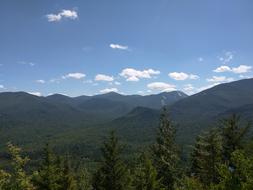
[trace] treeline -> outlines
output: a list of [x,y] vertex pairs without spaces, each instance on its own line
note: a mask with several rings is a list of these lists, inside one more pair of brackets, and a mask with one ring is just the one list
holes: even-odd
[[222,120],[219,126],[198,136],[192,150],[190,157],[190,163],[186,164],[181,158],[180,147],[175,143],[176,131],[173,123],[169,118],[165,109],[161,114],[160,123],[157,132],[157,137],[155,143],[144,152],[140,153],[138,158],[134,160],[124,160],[123,153],[124,147],[119,141],[114,132],[111,132],[101,149],[102,154],[102,158],[94,172],[89,172],[84,166],[74,167],[68,157],[63,158],[55,155],[48,144],[45,148],[40,166],[32,171],[29,170],[29,158],[22,155],[21,149],[9,143],[7,146],[11,157],[11,169],[7,171],[5,170],[0,170],[0,190],[205,190],[253,190],[253,157],[249,150],[244,148],[247,141],[251,125],[247,124],[242,126],[238,116],[234,115],[229,118]]

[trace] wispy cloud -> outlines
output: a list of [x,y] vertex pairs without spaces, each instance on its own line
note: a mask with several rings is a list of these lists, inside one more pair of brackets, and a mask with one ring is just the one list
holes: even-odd
[[38,80],[34,81],[41,84],[43,84],[47,81],[40,79]]
[[150,78],[154,75],[156,75],[160,74],[160,71],[151,69],[143,70],[143,71],[132,69],[134,68],[127,68],[121,71],[120,76],[124,77],[128,81],[138,81],[142,78]]
[[110,82],[114,80],[113,76],[110,76],[102,74],[97,74],[95,77],[95,81],[106,81]]
[[234,81],[234,79],[229,77],[230,78],[228,78],[224,76],[214,76],[211,78],[205,79],[209,82],[216,82],[214,83],[220,82],[218,83],[225,82],[230,82]]
[[116,88],[107,88],[99,91],[101,92],[99,93],[105,93],[114,92],[118,92],[118,89]]
[[125,50],[129,50],[128,46],[117,44],[110,44],[109,46],[113,49]]
[[63,9],[62,11],[56,14],[47,14],[46,16],[49,22],[58,22],[63,19],[63,18],[68,19],[74,20],[78,18],[78,13],[74,10],[69,10]]
[[80,79],[84,78],[86,75],[83,73],[75,72],[77,73],[70,73],[63,76],[62,75],[62,79],[66,79],[70,78],[79,80]]
[[4,89],[4,85],[0,85],[0,89]]
[[193,74],[189,74],[182,72],[171,72],[173,73],[169,73],[168,76],[173,79],[176,80],[184,80],[188,79],[195,80],[199,78],[199,76]]
[[218,57],[219,61],[223,62],[222,63],[222,64],[226,64],[230,63],[233,59],[234,57],[234,53],[230,51],[226,51],[223,56]]
[[152,90],[156,90],[164,92],[174,91],[176,90],[176,86],[174,85],[162,82],[152,82],[154,83],[149,83],[147,86],[148,88]]
[[18,63],[23,65],[34,66],[35,66],[35,63],[34,62],[20,61]]

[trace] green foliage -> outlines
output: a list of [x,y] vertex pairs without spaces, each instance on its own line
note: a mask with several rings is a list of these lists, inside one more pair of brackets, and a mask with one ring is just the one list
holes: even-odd
[[242,143],[246,134],[251,126],[250,123],[243,127],[240,126],[240,117],[234,114],[229,118],[224,120],[223,119],[221,128],[222,142],[223,156],[226,162],[231,162],[231,154],[236,150],[242,148]]
[[43,156],[43,160],[39,170],[34,173],[34,180],[33,178],[34,183],[38,190],[58,190],[62,189],[62,185],[61,182],[62,178],[62,174],[61,161],[54,155],[52,150],[48,144],[47,144],[44,150]]
[[203,135],[196,138],[196,142],[193,151],[192,155],[192,160],[191,173],[203,183],[203,184],[208,185],[212,183],[217,183],[219,175],[217,169],[218,165],[220,164],[222,159],[221,156],[222,151],[221,142],[221,137],[218,132],[217,130],[212,130]]
[[161,179],[158,178],[156,169],[155,168],[152,163],[152,161],[148,158],[146,154],[142,154],[139,159],[139,162],[135,170],[133,183],[136,190],[162,190],[164,189],[161,184]]
[[181,180],[180,185],[179,183],[177,188],[176,186],[176,190],[204,190],[204,188],[202,184],[198,179],[192,177],[188,177],[186,176]]
[[116,137],[114,132],[111,132],[109,138],[104,143],[102,150],[103,159],[100,167],[94,176],[93,183],[93,188],[96,190],[126,190],[130,189],[130,184],[131,180],[130,177],[129,172],[124,162],[121,157],[122,150],[122,146],[120,145],[117,137]]
[[212,187],[213,189],[222,190],[252,190],[253,188],[253,157],[248,157],[246,156],[244,151],[238,150],[237,150],[231,154],[231,163],[233,164],[233,168],[227,164],[223,164],[219,167],[220,179],[220,183]]
[[21,190],[19,189],[28,190],[33,190],[34,188],[34,187],[31,182],[31,177],[26,173],[25,168],[26,165],[29,160],[29,158],[27,157],[22,157],[21,154],[21,149],[15,146],[10,143],[7,144],[9,145],[7,145],[12,158],[12,165],[14,170],[12,175],[11,176],[11,180],[10,189],[15,190]]
[[179,166],[178,168],[179,162],[178,149],[175,142],[175,128],[170,120],[168,118],[167,111],[164,107],[160,120],[160,125],[158,129],[158,135],[157,133],[156,143],[152,146],[154,165],[156,168],[158,172],[158,177],[162,179],[161,182],[166,188],[170,190],[173,189],[177,181],[179,173]]

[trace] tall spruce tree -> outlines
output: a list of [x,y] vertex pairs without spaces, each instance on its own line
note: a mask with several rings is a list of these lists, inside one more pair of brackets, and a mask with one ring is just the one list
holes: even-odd
[[179,158],[178,149],[175,142],[175,128],[171,120],[169,119],[167,111],[165,107],[164,107],[160,117],[160,126],[159,126],[157,135],[156,142],[152,147],[154,166],[156,167],[158,174],[158,178],[162,178],[161,182],[164,186],[166,189],[170,190],[174,189],[174,187],[178,179],[180,169],[179,168]]
[[214,129],[202,135],[197,137],[196,140],[192,155],[192,162],[191,171],[193,176],[198,178],[201,182],[207,186],[208,185],[212,183],[218,183],[219,174],[218,173],[217,168],[221,163],[222,158],[221,157],[222,150],[221,147],[221,137],[218,132],[218,131]]
[[222,120],[221,133],[222,137],[222,141],[223,157],[226,162],[230,163],[231,161],[231,154],[236,150],[241,148],[243,140],[246,134],[249,130],[251,126],[249,122],[245,127],[240,126],[240,117],[234,114],[232,116],[226,119]]
[[121,156],[122,151],[122,147],[119,143],[119,139],[115,136],[115,131],[111,132],[109,137],[104,143],[102,150],[102,154],[103,158],[102,161],[101,166],[96,173],[93,180],[93,188],[96,190],[126,190],[130,189],[130,185],[131,180],[130,177],[129,172]]
[[[31,182],[31,176],[28,175],[25,170],[25,167],[30,158],[26,157],[22,157],[21,154],[21,148],[15,146],[10,143],[7,144],[8,148],[8,149],[11,155],[12,160],[13,172],[11,175],[10,184],[9,184],[7,189],[14,190],[33,190],[35,189],[32,183]],[[5,178],[7,174],[5,172]]]
[[46,144],[46,147],[44,148],[43,159],[42,163],[38,171],[34,173],[34,184],[36,185],[36,189],[41,190],[61,190],[63,185],[61,179],[62,181],[62,173],[61,162],[53,153],[49,145],[50,144]]
[[133,184],[134,182],[134,188],[137,190],[164,190],[160,181],[162,180],[160,179],[158,179],[157,172],[151,161],[146,154],[142,154],[139,159],[139,162],[135,170]]

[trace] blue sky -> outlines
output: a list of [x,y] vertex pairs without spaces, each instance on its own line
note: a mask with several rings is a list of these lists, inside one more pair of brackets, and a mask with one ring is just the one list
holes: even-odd
[[209,87],[225,82],[252,77],[253,55],[253,1],[249,0],[157,0],[74,0],[70,1],[58,0],[45,0],[41,1],[27,0],[1,0],[0,5],[0,91],[24,91],[45,96],[54,93],[66,94],[70,96],[89,95],[114,91],[124,94],[150,94],[164,91],[181,90],[189,94],[193,94]]

